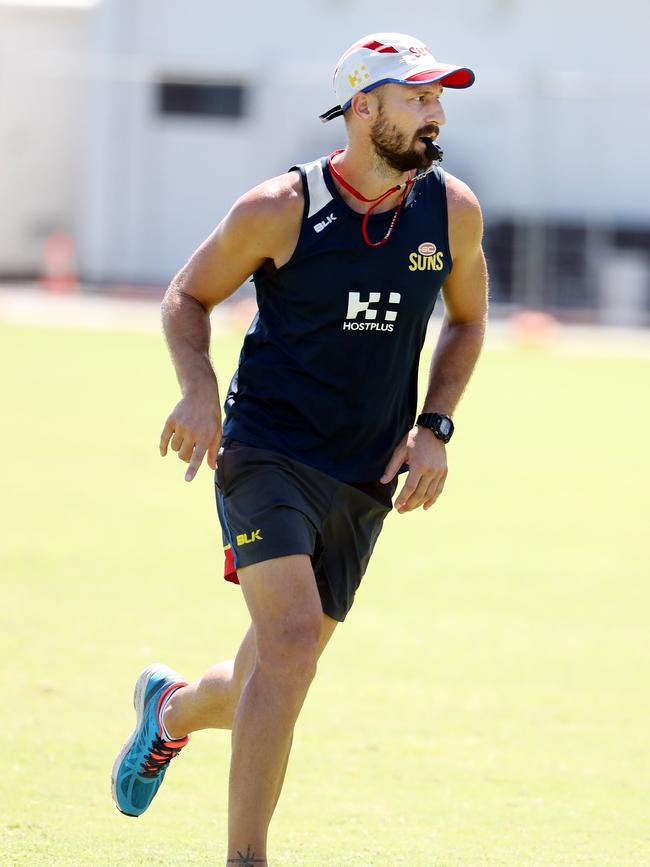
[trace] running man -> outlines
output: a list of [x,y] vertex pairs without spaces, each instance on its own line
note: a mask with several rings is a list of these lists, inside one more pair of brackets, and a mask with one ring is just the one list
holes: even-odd
[[[439,169],[436,139],[445,117],[440,100],[444,88],[466,88],[475,80],[471,69],[439,64],[421,41],[403,34],[380,33],[359,40],[341,57],[333,77],[338,104],[320,117],[324,122],[343,115],[348,139],[346,148],[272,179],[244,194],[173,280],[163,301],[163,324],[183,395],[161,432],[160,454],[172,449],[188,466],[184,479],[191,482],[204,459],[215,472],[217,507],[224,538],[226,579],[240,584],[252,621],[234,660],[219,663],[191,684],[166,666],[152,665],[139,676],[134,694],[138,725],[114,762],[113,797],[122,813],[137,817],[149,807],[172,759],[187,743],[191,732],[207,728],[232,728],[227,865],[267,865],[267,831],[283,784],[295,723],[315,674],[318,658],[350,608],[395,493],[400,470],[409,471],[394,504],[398,514],[430,508],[441,494],[447,473],[446,445],[453,433],[452,415],[477,361],[486,327],[487,281],[479,204],[466,184]],[[253,274],[259,311],[245,338],[237,372],[226,395],[223,431],[217,382],[209,358],[210,310],[231,295]],[[416,373],[427,327],[439,290],[444,296],[446,315],[432,362],[428,388],[418,416]]]

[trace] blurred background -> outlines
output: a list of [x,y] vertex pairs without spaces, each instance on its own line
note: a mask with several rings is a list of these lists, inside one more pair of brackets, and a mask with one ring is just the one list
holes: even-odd
[[618,0],[615,14],[601,14],[589,0],[535,2],[531,0],[468,0],[461,4],[438,4],[412,0],[406,13],[388,0],[317,0],[301,5],[283,0],[240,7],[211,0],[68,0],[0,0],[0,280],[17,292],[39,283],[55,293],[75,291],[158,298],[168,281],[241,193],[263,179],[343,145],[343,121],[322,125],[316,116],[334,102],[330,81],[337,57],[356,38],[376,30],[411,31],[426,42],[439,60],[474,67],[478,82],[470,90],[444,93],[448,122],[441,136],[446,168],[471,184],[483,204],[494,315],[537,309],[566,322],[646,327],[650,322],[650,184],[646,145],[650,137],[650,71],[647,56],[648,12],[634,0]]

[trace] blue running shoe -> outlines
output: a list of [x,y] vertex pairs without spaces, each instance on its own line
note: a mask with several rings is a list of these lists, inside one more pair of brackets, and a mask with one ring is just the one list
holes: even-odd
[[179,740],[165,740],[160,721],[160,709],[169,694],[187,683],[177,672],[162,664],[155,664],[146,668],[139,676],[135,686],[134,705],[137,716],[137,724],[132,734],[122,748],[115,761],[112,772],[112,795],[118,809],[126,815],[136,817],[140,815],[147,809],[162,783],[169,763],[189,741],[189,735]]

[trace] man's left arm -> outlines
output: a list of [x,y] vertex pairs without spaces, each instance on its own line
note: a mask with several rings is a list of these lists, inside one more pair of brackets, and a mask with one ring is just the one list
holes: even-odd
[[[446,313],[431,364],[428,388],[421,412],[452,415],[471,376],[482,347],[487,317],[487,269],[481,244],[483,227],[479,203],[470,189],[453,176],[447,175],[447,189],[449,216],[449,238],[453,266],[442,290]],[[410,466],[406,481],[395,502],[398,513],[411,511],[421,506],[426,510],[436,501],[443,489],[447,474],[446,444],[430,430],[416,425],[398,445],[381,479],[383,483],[390,482],[404,462]]]

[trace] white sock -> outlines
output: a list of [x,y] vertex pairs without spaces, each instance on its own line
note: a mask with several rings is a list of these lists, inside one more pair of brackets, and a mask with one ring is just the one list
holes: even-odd
[[169,693],[164,700],[159,715],[159,720],[163,739],[169,741],[182,740],[182,738],[175,738],[171,737],[164,723],[164,714],[167,706],[170,700],[177,690],[181,688],[181,686],[179,686]]

